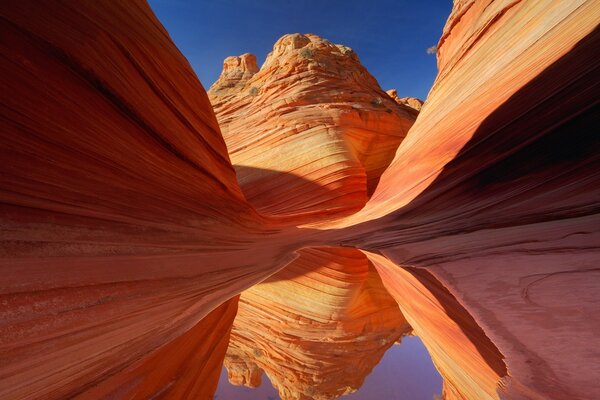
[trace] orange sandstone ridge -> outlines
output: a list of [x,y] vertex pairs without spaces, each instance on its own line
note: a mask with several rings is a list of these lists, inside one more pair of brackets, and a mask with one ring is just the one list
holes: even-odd
[[[312,35],[285,35],[259,71],[251,54],[230,59],[208,97],[188,64],[145,2],[23,2],[0,3],[0,101],[0,399],[117,398],[144,399],[161,397],[211,399],[217,386],[219,369],[225,358],[233,381],[253,385],[262,369],[294,398],[322,377],[318,362],[329,354],[319,336],[327,329],[334,344],[347,334],[368,368],[337,386],[320,385],[323,398],[335,398],[343,386],[354,388],[388,346],[372,338],[383,331],[387,339],[402,335],[408,323],[425,345],[443,379],[445,399],[599,399],[600,359],[592,349],[600,348],[598,307],[600,148],[597,140],[600,63],[600,2],[593,0],[559,1],[457,0],[437,47],[439,74],[419,114],[385,94],[350,50]],[[276,361],[296,356],[305,361],[298,373],[285,380]],[[365,320],[373,320],[367,341],[355,344]],[[258,314],[277,309],[261,320],[265,329],[253,330]],[[288,341],[287,330],[307,335],[308,340]],[[342,358],[351,355],[342,345]]]
[[357,55],[349,47],[334,44],[315,35],[290,34],[278,39],[259,71],[254,55],[249,54],[226,58],[221,75],[208,92],[240,183],[248,201],[263,213],[272,215],[303,216],[305,223],[315,216],[322,218],[354,212],[364,205],[415,119],[414,110],[391,100],[360,62]]

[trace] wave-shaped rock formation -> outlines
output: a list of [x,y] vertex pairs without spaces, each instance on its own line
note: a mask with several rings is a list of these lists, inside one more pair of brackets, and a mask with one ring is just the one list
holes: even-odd
[[357,236],[344,244],[376,251],[399,266],[424,267],[440,281],[472,315],[503,356],[508,370],[500,385],[504,398],[584,399],[600,395],[595,380],[600,372],[597,354],[590,350],[599,346],[598,292],[600,174],[598,130],[600,58],[595,50],[600,44],[600,3],[593,1],[457,1],[438,45],[439,74],[418,117],[365,208],[339,225],[351,225]]
[[262,66],[258,69],[255,56],[248,54],[225,59],[222,74],[208,92],[242,188],[249,202],[266,214],[303,216],[305,222],[316,216],[322,218],[358,211],[364,205],[415,119],[416,114],[412,108],[392,101],[360,62],[357,55],[349,47],[334,44],[313,34],[289,34],[278,40]]
[[317,248],[301,250],[299,258],[264,282],[244,291],[240,297],[239,310],[233,325],[231,340],[225,359],[230,382],[255,387],[260,385],[263,370],[283,400],[333,399],[357,390],[388,348],[412,330],[404,318],[396,303],[383,286],[378,274],[365,255],[356,249],[346,248]]
[[[281,320],[296,315],[288,325],[318,336],[311,326],[343,326],[357,341],[349,315],[377,319],[395,333],[407,320],[426,346],[443,378],[446,399],[598,399],[599,349],[600,175],[599,115],[600,83],[600,2],[593,0],[457,0],[438,44],[438,76],[413,125],[416,111],[385,94],[349,49],[312,35],[285,35],[259,70],[251,55],[226,60],[224,72],[210,92],[216,115],[201,84],[145,2],[38,2],[26,1],[0,3],[0,172],[0,397],[6,399],[123,398],[145,399],[163,397],[211,399],[232,330],[231,354],[247,350],[245,342],[274,338],[283,358],[292,354],[315,358],[315,368],[319,349],[310,340],[296,348],[283,340]],[[317,272],[300,268],[306,254],[335,248],[331,256],[368,261],[356,276],[346,272],[357,266],[347,259],[338,269],[325,261]],[[246,329],[242,322],[279,303],[288,307],[270,315],[272,331]],[[258,367],[277,377],[276,367],[253,356],[244,382],[253,382]],[[359,346],[376,360],[382,348],[371,340]],[[299,326],[307,318],[317,318],[317,325]],[[241,292],[239,323],[233,321]]]

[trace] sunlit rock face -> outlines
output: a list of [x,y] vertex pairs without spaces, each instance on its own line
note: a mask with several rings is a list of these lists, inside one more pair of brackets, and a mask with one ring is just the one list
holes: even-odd
[[439,75],[418,117],[365,208],[335,227],[353,225],[357,236],[344,244],[375,250],[398,265],[427,268],[472,315],[506,360],[507,372],[498,390],[506,398],[582,399],[600,397],[596,378],[600,373],[597,354],[589,350],[599,346],[598,287],[600,176],[597,99],[600,95],[598,81],[600,61],[595,50],[600,44],[597,25],[600,20],[600,4],[595,1],[462,1],[456,3],[438,46]]
[[379,275],[363,253],[355,249],[333,248],[302,249],[299,258],[274,276],[242,293],[238,313],[232,329],[232,335],[225,361],[231,383],[255,387],[261,384],[261,373],[265,372],[284,400],[333,399],[356,390],[387,349],[403,335],[411,331],[397,304],[382,285]]
[[[190,67],[146,4],[129,2],[84,2],[70,3],[1,2],[0,47],[3,56],[0,65],[0,358],[0,399],[62,399],[75,397],[106,381],[114,382],[114,387],[101,386],[106,394],[128,382],[118,393],[146,399],[153,392],[188,390],[190,374],[209,392],[217,383],[205,381],[203,374],[221,363],[226,347],[227,320],[230,326],[236,310],[226,309],[216,323],[208,313],[246,288],[270,275],[295,256],[290,250],[263,241],[276,230],[265,231],[263,220],[244,200],[207,96]],[[191,361],[177,354],[183,347],[196,358]],[[157,375],[148,369],[157,364],[169,365]],[[210,329],[220,333],[220,337],[204,336]],[[246,263],[254,266],[250,275]]]
[[381,174],[393,157],[397,147],[414,121],[416,114],[412,108],[397,104],[380,88],[377,82],[361,64],[357,56],[350,48],[332,43],[315,35],[290,34],[279,38],[259,71],[254,56],[249,54],[225,59],[222,75],[209,90],[209,96],[213,105],[241,185],[249,202],[266,214],[289,215],[303,215],[306,222],[316,215],[328,217],[350,213],[361,208],[374,189]]
[[[315,380],[331,396],[326,378],[312,361],[331,354],[315,327],[332,329],[333,339],[348,334],[354,342],[342,354],[360,355],[366,366],[374,364],[385,347],[378,335],[360,343],[357,332],[375,334],[377,325],[398,336],[398,325],[386,325],[400,312],[381,288],[383,284],[428,348],[444,380],[448,398],[571,399],[600,398],[598,289],[600,169],[598,139],[600,4],[596,1],[457,1],[438,45],[439,76],[408,135],[415,111],[399,105],[379,88],[350,50],[310,35],[288,35],[280,40],[260,71],[249,54],[226,61],[226,71],[210,94],[226,137],[224,141],[205,91],[146,4],[127,2],[0,2],[0,100],[0,399],[155,398],[166,392],[176,398],[211,398],[235,312],[236,296],[241,293],[240,321],[280,302],[295,306],[270,313],[275,330],[252,333],[265,345],[256,354],[243,335],[253,331],[234,328],[228,365],[235,381],[253,386],[261,369],[284,387],[301,387]],[[382,280],[354,256],[335,253],[345,261],[277,280],[287,264],[318,246],[351,246],[367,251]],[[277,375],[280,364],[263,362],[266,353],[274,360],[300,355],[306,368],[293,385]],[[307,327],[308,342],[283,341],[281,321],[294,315],[303,317],[286,322],[298,332]],[[339,386],[355,387],[360,380],[350,374],[336,380]],[[330,219],[359,209],[373,193],[363,210],[334,223]],[[308,308],[300,299],[319,299],[319,308]],[[344,307],[338,307],[337,290],[343,291]],[[379,282],[374,296],[369,288],[373,279]],[[314,295],[289,297],[290,290]],[[252,290],[246,290],[275,274],[270,280]],[[295,228],[310,223],[319,229]]]

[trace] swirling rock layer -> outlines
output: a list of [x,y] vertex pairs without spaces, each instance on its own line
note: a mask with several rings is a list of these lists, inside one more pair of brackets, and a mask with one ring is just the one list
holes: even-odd
[[[2,399],[71,398],[107,380],[121,384],[125,379],[134,381],[130,366],[167,348],[181,348],[179,339],[202,326],[203,318],[224,301],[267,276],[294,256],[286,249],[259,250],[251,245],[276,231],[265,231],[262,218],[244,201],[208,98],[190,67],[145,3],[133,2],[40,3],[25,1],[0,4],[0,94],[1,98],[0,139],[0,395]],[[224,354],[216,352],[205,354],[207,367],[217,365]],[[147,365],[136,368],[141,380],[147,374]],[[168,369],[188,364],[170,359]],[[255,266],[251,275],[241,260]]]
[[600,396],[594,377],[599,373],[597,356],[588,351],[600,345],[597,332],[600,322],[594,310],[599,299],[596,281],[599,252],[600,146],[597,138],[600,60],[594,50],[599,44],[600,3],[594,1],[457,1],[438,46],[439,74],[421,112],[365,208],[344,223],[354,225],[358,237],[344,243],[377,251],[399,265],[426,267],[469,310],[505,358],[507,373],[501,389],[508,398],[536,398],[581,399]]
[[287,215],[305,215],[305,223],[310,215],[330,216],[356,211],[363,206],[417,115],[412,108],[394,103],[361,64],[357,56],[350,48],[332,43],[315,35],[290,34],[284,36],[276,42],[261,69],[257,70],[255,57],[249,54],[226,58],[222,75],[209,90],[210,96],[242,188],[248,200],[261,211],[268,214]]
[[[445,381],[445,395],[452,398],[567,399],[600,398],[598,302],[600,150],[597,137],[600,64],[599,1],[457,0],[438,46],[439,76],[408,135],[415,113],[386,96],[349,49],[310,35],[287,35],[279,41],[260,71],[249,54],[226,61],[227,69],[210,93],[226,138],[222,138],[208,98],[190,67],[144,2],[1,2],[0,7],[0,160],[0,397],[10,399],[56,399],[97,396],[145,398],[166,395],[209,399],[235,310],[236,295],[274,275],[272,279],[242,296],[240,315],[254,320],[261,310],[278,303],[293,305],[272,318],[273,337],[286,337],[279,321],[296,314],[295,333],[301,332],[307,315],[321,327],[342,326],[355,343],[360,325],[343,318],[349,313],[378,320],[380,303],[400,313],[379,285],[372,300],[369,283],[379,279],[364,263],[356,276],[342,272],[355,267],[356,256],[335,253],[347,267],[335,267],[321,259],[322,272],[303,269],[293,277],[284,266],[320,246],[355,247],[366,250],[383,277],[382,281],[430,351]],[[246,357],[250,339],[265,343],[269,337],[245,328],[233,329],[240,354],[228,363],[248,362],[238,382],[253,385],[260,368],[277,378],[276,366]],[[263,346],[268,356],[304,355],[304,365],[317,368],[325,344],[311,340],[295,349],[291,340]],[[334,273],[339,278],[318,294],[319,307],[308,308],[288,297],[288,290],[315,293]],[[375,360],[383,347],[364,341],[365,359]],[[293,384],[302,388],[320,374],[314,369]],[[346,300],[342,314],[330,291],[336,288]],[[336,222],[332,218],[360,209],[370,197],[362,211]]]

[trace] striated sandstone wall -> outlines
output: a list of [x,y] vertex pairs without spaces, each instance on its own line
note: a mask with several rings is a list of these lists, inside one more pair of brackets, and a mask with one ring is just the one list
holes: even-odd
[[[171,390],[211,398],[197,390],[192,380],[214,389],[216,374],[203,372],[218,365],[232,318],[236,295],[276,273],[295,258],[300,248],[330,245],[354,246],[378,255],[384,283],[416,330],[441,320],[444,324],[419,331],[445,380],[445,394],[458,398],[494,397],[493,386],[507,399],[585,399],[598,397],[598,292],[600,173],[598,131],[600,4],[597,0],[457,1],[438,46],[439,76],[408,135],[414,112],[391,101],[348,49],[309,35],[285,36],[259,72],[249,56],[231,60],[220,94],[211,93],[225,136],[223,141],[207,96],[188,65],[145,3],[5,2],[1,4],[0,121],[0,316],[0,397],[11,399],[61,399],[94,392],[146,396]],[[432,285],[423,285],[408,299],[395,290],[425,273],[447,296],[438,296],[434,310],[426,308]],[[506,370],[484,353],[459,351],[485,336],[501,354]],[[472,318],[460,337],[443,297]],[[331,218],[360,209],[373,191],[363,211],[332,224]],[[183,354],[188,352],[207,362],[192,366]],[[324,221],[315,229],[298,229],[294,225],[313,223]],[[266,214],[294,217],[272,219],[258,213],[251,204]],[[262,83],[245,95],[246,83]],[[205,336],[209,326],[223,335]],[[450,328],[455,342],[444,339]],[[218,350],[203,359],[206,349]]]

